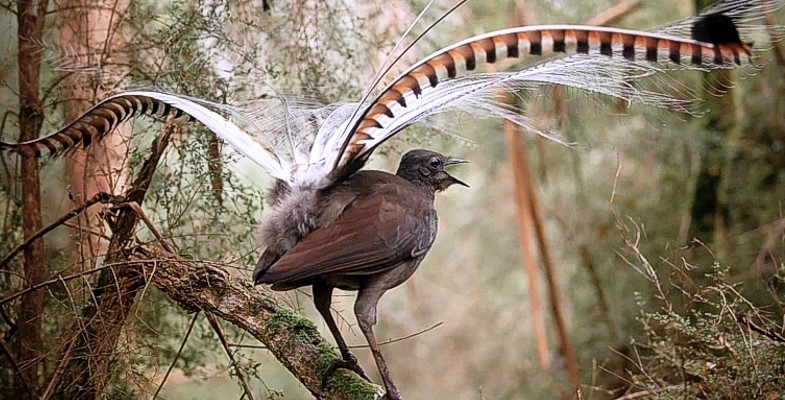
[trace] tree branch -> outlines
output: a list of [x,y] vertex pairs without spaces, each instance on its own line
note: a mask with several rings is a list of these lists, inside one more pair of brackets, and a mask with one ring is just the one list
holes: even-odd
[[112,202],[117,202],[123,200],[119,197],[103,192],[99,192],[83,204],[71,210],[47,226],[37,231],[25,239],[25,241],[14,248],[0,260],[0,269],[4,266],[20,252],[25,249],[33,242],[77,215],[96,203],[101,203],[106,204]]
[[0,347],[8,359],[17,377],[21,380],[21,384],[25,387],[30,396],[35,397],[36,395],[32,388],[30,384],[27,380],[22,372],[10,347],[1,335],[0,337]]
[[263,343],[270,352],[318,399],[368,399],[379,393],[380,388],[347,371],[339,370],[325,388],[321,388],[321,374],[331,361],[339,357],[332,346],[318,331],[311,321],[273,300],[266,289],[255,288],[249,280],[231,278],[226,270],[216,264],[195,261],[176,259],[159,249],[138,247],[129,257],[129,264],[118,269],[136,270],[140,277],[148,277],[151,283],[185,309],[193,312],[200,311],[220,317],[247,332]]
[[[136,295],[144,286],[144,279],[136,274],[131,268],[108,268],[100,272],[92,295],[95,302],[85,307],[78,321],[84,321],[84,328],[79,330],[77,342],[73,350],[74,355],[66,368],[71,379],[62,382],[57,391],[59,398],[99,399],[112,375],[113,360],[116,356],[116,346],[128,315],[136,299]],[[112,229],[112,238],[109,244],[106,259],[107,264],[128,262],[126,249],[132,245],[135,235],[135,228],[139,218],[137,211],[132,206],[119,209],[116,216],[108,221]],[[150,153],[124,197],[127,201],[142,204],[159,161],[174,131],[174,124],[166,123],[151,147]]]

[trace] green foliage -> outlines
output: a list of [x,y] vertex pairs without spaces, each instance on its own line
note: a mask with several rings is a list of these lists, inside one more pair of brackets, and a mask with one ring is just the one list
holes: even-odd
[[[648,393],[650,398],[673,399],[694,398],[717,399],[767,399],[782,398],[785,394],[785,340],[775,322],[782,317],[767,305],[756,305],[739,292],[740,283],[733,283],[731,269],[715,263],[705,277],[705,283],[695,288],[684,278],[694,274],[695,267],[686,264],[676,265],[670,264],[664,274],[666,280],[653,282],[661,290],[668,286],[680,294],[681,304],[675,304],[667,299],[657,298],[641,304],[642,310],[638,320],[644,329],[645,339],[641,342],[632,342],[636,353],[633,361],[637,370],[629,379],[630,391]],[[782,282],[782,270],[776,279]]]

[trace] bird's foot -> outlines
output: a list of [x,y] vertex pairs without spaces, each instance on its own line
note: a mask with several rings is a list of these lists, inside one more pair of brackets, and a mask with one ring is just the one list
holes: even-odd
[[343,357],[345,358],[335,360],[331,362],[322,374],[322,381],[321,386],[324,388],[332,374],[339,369],[346,369],[355,373],[372,384],[373,382],[366,374],[359,364],[356,358],[353,354],[349,353]]

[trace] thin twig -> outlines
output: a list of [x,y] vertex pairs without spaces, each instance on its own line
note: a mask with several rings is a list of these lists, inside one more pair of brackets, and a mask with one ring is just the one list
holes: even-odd
[[8,296],[0,300],[0,306],[14,300],[19,297],[31,292],[38,290],[58,282],[64,281],[68,281],[106,269],[120,265],[126,266],[134,263],[141,264],[144,262],[132,262],[124,261],[121,262],[109,264],[65,276],[58,276],[48,280],[32,286]]
[[[442,321],[420,331],[404,336],[397,338],[389,339],[385,341],[379,342],[378,345],[381,346],[409,339],[420,335],[428,332],[442,325],[443,325],[443,321]],[[351,349],[360,348],[368,348],[368,345],[358,344],[360,345],[351,345],[347,346]]]
[[628,14],[640,5],[640,0],[628,0],[619,3],[592,17],[586,23],[589,25],[606,25],[614,22]]
[[165,240],[163,236],[158,230],[152,222],[147,216],[138,203],[134,201],[118,204],[111,209],[117,209],[126,207],[131,208],[150,230],[158,241],[160,242],[164,249],[173,254],[177,254],[174,248]]
[[104,192],[99,192],[83,204],[73,209],[59,218],[49,225],[39,230],[26,239],[25,241],[10,251],[0,262],[0,268],[5,266],[12,258],[22,251],[33,242],[47,233],[59,226],[63,224],[68,220],[76,216],[89,207],[97,203],[104,203],[104,204],[117,201],[120,198]]
[[228,342],[216,317],[209,313],[205,313],[206,316],[211,326],[216,333],[229,358],[233,365],[246,395],[251,400],[255,399],[247,379],[241,369],[240,366],[235,359]]
[[111,236],[105,234],[96,230],[83,226],[69,222],[64,222],[63,225],[73,229],[79,231],[79,234],[86,233],[96,237],[100,239],[107,240],[111,240]]
[[632,393],[619,397],[615,400],[631,400],[645,397],[657,394],[667,390],[669,388],[656,388],[658,389],[645,390]]
[[602,316],[615,345],[621,343],[621,338],[618,332],[616,325],[613,320],[608,298],[605,293],[598,271],[588,246],[586,243],[582,243],[578,246],[578,250],[581,257],[583,266],[585,267],[589,275],[590,281],[596,292],[598,305]]
[[[86,332],[87,328],[85,323],[82,319],[76,318],[76,324],[79,327],[75,335],[68,341],[68,345],[65,350],[54,374],[51,379],[49,384],[42,399],[43,400],[50,398],[53,394],[59,384],[61,378],[67,367],[67,363],[71,361],[71,354],[75,344],[81,332]],[[62,284],[68,295],[72,309],[73,315],[78,315],[77,307],[74,301],[74,298],[70,291],[70,290],[62,276],[58,276],[59,280]]]
[[[441,321],[429,327],[414,333],[404,336],[396,338],[389,339],[378,343],[379,346],[382,346],[405,340],[410,339],[430,331],[441,326],[445,322]],[[243,348],[260,349],[267,349],[267,347],[263,345],[250,344],[240,343],[227,343],[231,347]],[[358,344],[356,345],[350,345],[347,347],[351,349],[366,348],[370,347],[366,344]]]
[[743,315],[736,315],[736,321],[746,326],[753,331],[756,332],[777,342],[785,343],[785,337],[784,337],[773,330],[769,328],[761,327],[757,325],[753,322],[749,320]]
[[76,337],[71,338],[62,358],[58,364],[57,368],[49,383],[46,390],[44,394],[41,398],[41,400],[47,400],[53,395],[56,388],[66,369],[67,364],[70,360],[72,351],[76,342]]
[[181,354],[195,325],[199,313],[198,312],[193,315],[186,333],[174,358],[152,398],[153,400],[156,399],[163,387]]
[[620,157],[617,153],[617,166],[613,182],[610,199],[609,201],[609,205],[613,206],[616,194],[616,191],[619,178],[622,167],[621,164]]
[[[130,202],[118,204],[114,209],[126,207],[131,208],[136,214],[139,219],[141,219],[166,251],[176,256],[178,255],[174,248],[167,242],[137,202],[133,201]],[[143,299],[152,280],[152,275],[155,275],[155,263],[150,276],[145,276],[145,280],[146,282],[139,300]]]
[[15,378],[19,378],[28,393],[34,398],[38,397],[34,391],[32,387],[21,370],[18,364],[14,355],[9,346],[2,336],[0,336],[0,347],[2,347],[3,351],[6,355],[15,373]]

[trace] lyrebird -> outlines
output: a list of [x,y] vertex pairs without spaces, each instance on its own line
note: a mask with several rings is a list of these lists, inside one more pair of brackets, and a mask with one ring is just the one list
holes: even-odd
[[[327,382],[334,368],[348,368],[367,378],[348,348],[329,311],[333,288],[359,291],[354,312],[370,346],[389,398],[400,398],[373,333],[377,302],[383,293],[410,278],[436,237],[436,213],[433,207],[433,194],[461,181],[448,174],[444,168],[464,161],[426,150],[415,150],[405,154],[395,175],[380,171],[361,171],[375,149],[398,132],[428,116],[454,107],[501,117],[525,126],[527,120],[493,99],[493,92],[524,90],[541,83],[555,83],[629,100],[641,99],[662,106],[679,106],[678,102],[664,94],[637,92],[631,83],[666,67],[729,68],[750,62],[753,50],[741,40],[736,23],[748,16],[756,17],[780,4],[772,1],[733,0],[721,2],[697,17],[655,32],[577,25],[559,25],[514,27],[481,35],[450,45],[413,65],[369,101],[366,97],[355,103],[315,108],[290,108],[280,126],[264,132],[254,131],[259,125],[237,108],[166,93],[147,91],[126,92],[107,98],[59,131],[37,140],[13,144],[0,141],[0,148],[35,157],[47,151],[56,154],[98,141],[122,122],[139,115],[177,113],[199,121],[277,180],[266,199],[270,207],[261,226],[266,248],[255,268],[253,279],[257,283],[271,284],[274,290],[287,290],[308,285],[313,287],[314,301],[335,339],[342,355],[324,372],[323,381]],[[482,63],[559,53],[567,55],[522,69],[491,73],[476,73]],[[316,130],[305,129],[304,119],[320,121]]]

